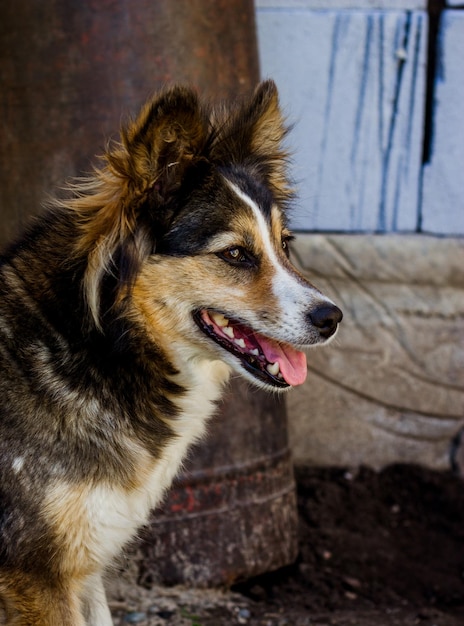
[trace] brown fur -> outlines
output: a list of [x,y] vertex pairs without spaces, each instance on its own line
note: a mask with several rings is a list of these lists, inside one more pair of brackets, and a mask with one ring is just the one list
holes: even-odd
[[9,626],[61,626],[65,625],[80,626],[86,626],[81,612],[79,597],[80,586],[72,578],[63,585],[48,581],[44,584],[40,581],[24,572],[8,574],[8,577],[0,577],[0,592],[4,603],[5,611]]

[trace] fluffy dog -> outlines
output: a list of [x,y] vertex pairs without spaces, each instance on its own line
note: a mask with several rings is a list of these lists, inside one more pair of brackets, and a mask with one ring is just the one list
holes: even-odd
[[304,382],[307,362],[300,348],[327,342],[335,333],[342,316],[341,311],[298,273],[289,261],[286,211],[292,197],[282,141],[286,131],[273,82],[261,83],[252,96],[238,105],[212,107],[200,101],[192,89],[173,86],[154,97],[121,132],[121,143],[110,147],[95,175],[71,186],[71,198],[55,202],[0,259],[0,592],[10,624],[34,626],[107,626],[112,623],[102,582],[103,570],[144,522],[171,482],[189,446],[200,437],[232,370],[263,388],[276,392]]

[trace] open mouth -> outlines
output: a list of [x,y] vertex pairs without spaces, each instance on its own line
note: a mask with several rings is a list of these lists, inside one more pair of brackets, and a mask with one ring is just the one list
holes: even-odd
[[226,350],[238,358],[245,369],[260,381],[277,388],[285,388],[300,384],[305,380],[307,372],[305,355],[288,344],[283,344],[254,331],[249,327],[218,312],[202,310],[194,312],[193,317],[200,329],[210,338]]

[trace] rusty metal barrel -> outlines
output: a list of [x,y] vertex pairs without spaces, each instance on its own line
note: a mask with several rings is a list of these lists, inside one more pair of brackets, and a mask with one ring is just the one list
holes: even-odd
[[232,98],[253,88],[259,75],[252,0],[109,0],[17,0],[0,3],[0,137],[0,241],[7,239],[32,213],[36,212],[44,198],[67,178],[90,171],[96,155],[101,154],[109,137],[115,136],[125,115],[135,113],[141,104],[160,86],[176,81],[192,84],[202,93],[213,97]]
[[[88,172],[110,136],[116,136],[122,118],[136,111],[145,99],[160,86],[175,81],[187,82],[211,98],[231,98],[251,90],[259,78],[253,0],[84,0],[20,0],[0,4],[0,135],[0,244],[10,237],[67,178]],[[250,391],[244,382],[234,382],[212,423],[208,440],[190,454],[192,460],[169,495],[164,507],[153,516],[142,544],[141,579],[173,583],[186,582],[199,585],[229,583],[291,562],[296,555],[296,511],[292,469],[288,451],[284,404],[260,391]]]

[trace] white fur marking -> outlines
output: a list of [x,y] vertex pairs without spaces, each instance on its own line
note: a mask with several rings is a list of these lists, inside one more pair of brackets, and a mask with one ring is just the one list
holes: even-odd
[[13,471],[18,475],[21,471],[24,465],[25,461],[24,457],[17,457],[13,460],[12,467]]
[[82,599],[85,621],[86,619],[86,626],[112,626],[113,622],[107,602],[106,595],[100,573],[88,577],[85,583]]
[[300,338],[301,329],[307,323],[306,316],[312,306],[333,304],[331,300],[323,295],[309,283],[304,281],[288,267],[282,264],[278,257],[273,244],[270,229],[258,205],[246,194],[234,184],[226,179],[229,186],[240,199],[251,209],[261,234],[263,244],[266,255],[274,267],[275,273],[273,279],[273,291],[280,305],[280,312],[279,327],[286,330],[279,333],[284,341],[291,343],[301,343]]
[[[136,488],[130,489],[100,483],[94,486],[88,485],[80,489],[58,479],[46,497],[45,510],[49,512],[50,520],[58,523],[62,541],[73,556],[72,561],[76,566],[80,562],[84,569],[89,560],[97,572],[102,570],[146,521],[150,510],[158,504],[178,471],[190,445],[204,435],[207,420],[215,410],[217,401],[231,369],[221,361],[201,360],[192,356],[183,368],[183,375],[190,380],[190,390],[176,401],[181,413],[170,423],[177,435],[163,450],[161,458],[156,460],[142,447],[132,442],[131,450],[138,463],[137,474],[143,478]],[[89,615],[104,616],[103,597],[99,590],[95,599],[84,591]],[[61,521],[61,513],[64,509],[79,518],[71,534]],[[107,622],[101,621],[102,626]]]
[[[274,267],[276,274],[274,281],[274,288],[275,294],[281,302],[286,297],[283,295],[291,290],[293,296],[291,300],[294,301],[296,293],[303,296],[307,304],[310,289],[299,280],[286,268],[282,265],[277,256],[271,239],[271,235],[269,227],[261,211],[255,202],[235,185],[228,180],[229,185],[236,194],[252,211],[259,228],[264,246],[266,254]],[[312,290],[317,293],[315,289]]]

